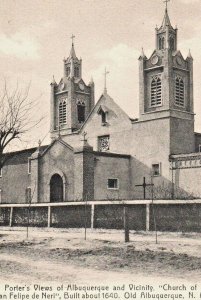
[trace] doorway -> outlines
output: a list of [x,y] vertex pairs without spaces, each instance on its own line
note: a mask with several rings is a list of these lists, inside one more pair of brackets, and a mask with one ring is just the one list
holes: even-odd
[[63,181],[62,177],[58,174],[54,174],[51,178],[50,183],[50,202],[63,202]]

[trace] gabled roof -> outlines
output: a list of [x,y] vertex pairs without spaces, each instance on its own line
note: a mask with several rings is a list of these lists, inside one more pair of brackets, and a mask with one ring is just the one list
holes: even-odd
[[[80,129],[79,132],[81,132],[88,122],[88,121],[92,116],[99,107],[104,105],[110,111],[112,111],[112,108],[110,107],[115,107],[121,114],[124,118],[128,120],[128,122],[131,122],[129,117],[120,107],[108,94],[102,94],[99,99],[95,106],[94,106],[92,110],[83,124]],[[115,113],[114,115],[116,115]]]
[[179,51],[181,50],[177,50],[173,52],[172,55],[175,56],[179,56],[184,60],[185,60],[181,52]]
[[51,144],[47,146],[45,150],[42,152],[40,152],[40,156],[42,156],[46,154],[52,147],[56,142],[58,142],[64,146],[72,151],[73,151],[73,149],[70,145],[63,141],[61,137],[59,137],[55,139],[51,142]]

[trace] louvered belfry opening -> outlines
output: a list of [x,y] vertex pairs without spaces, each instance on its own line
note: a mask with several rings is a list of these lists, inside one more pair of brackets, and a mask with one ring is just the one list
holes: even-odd
[[66,115],[67,111],[66,102],[67,101],[63,100],[59,103],[59,125],[61,125],[66,124],[67,118],[67,113]]
[[175,84],[175,104],[178,106],[184,107],[184,82],[182,78],[180,77],[176,77]]
[[151,104],[152,108],[154,106],[158,106],[162,104],[162,95],[161,78],[159,76],[155,76],[152,80],[151,85]]

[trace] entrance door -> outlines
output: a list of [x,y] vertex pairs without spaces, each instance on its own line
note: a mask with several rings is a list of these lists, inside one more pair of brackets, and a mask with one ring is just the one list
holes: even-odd
[[62,178],[59,174],[55,174],[51,177],[50,184],[50,202],[62,202],[63,200],[63,182]]

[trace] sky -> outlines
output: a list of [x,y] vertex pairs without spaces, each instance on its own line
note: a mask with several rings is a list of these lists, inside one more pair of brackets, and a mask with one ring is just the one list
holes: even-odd
[[[104,88],[104,70],[106,66],[109,71],[107,78],[107,88],[109,94],[130,117],[138,117],[139,104],[138,93],[138,60],[142,46],[147,57],[151,55],[155,47],[155,29],[156,25],[160,26],[163,20],[165,5],[162,0],[55,0],[0,0],[0,87],[5,77],[10,87],[15,86],[16,82],[24,89],[31,82],[29,97],[38,101],[37,111],[33,111],[33,118],[43,116],[43,121],[23,137],[23,142],[16,147],[29,147],[36,146],[40,138],[43,144],[49,143],[49,131],[50,85],[53,74],[58,83],[63,75],[63,58],[68,57],[71,46],[71,35],[75,34],[75,50],[78,58],[82,57],[83,63],[83,79],[87,85],[92,76],[95,83],[95,98],[97,102]],[[194,104],[196,116],[195,121],[195,130],[201,133],[201,81],[200,77],[201,63],[201,0],[171,0],[168,4],[168,11],[172,25],[178,27],[178,47],[185,59],[190,48],[194,61]]]

